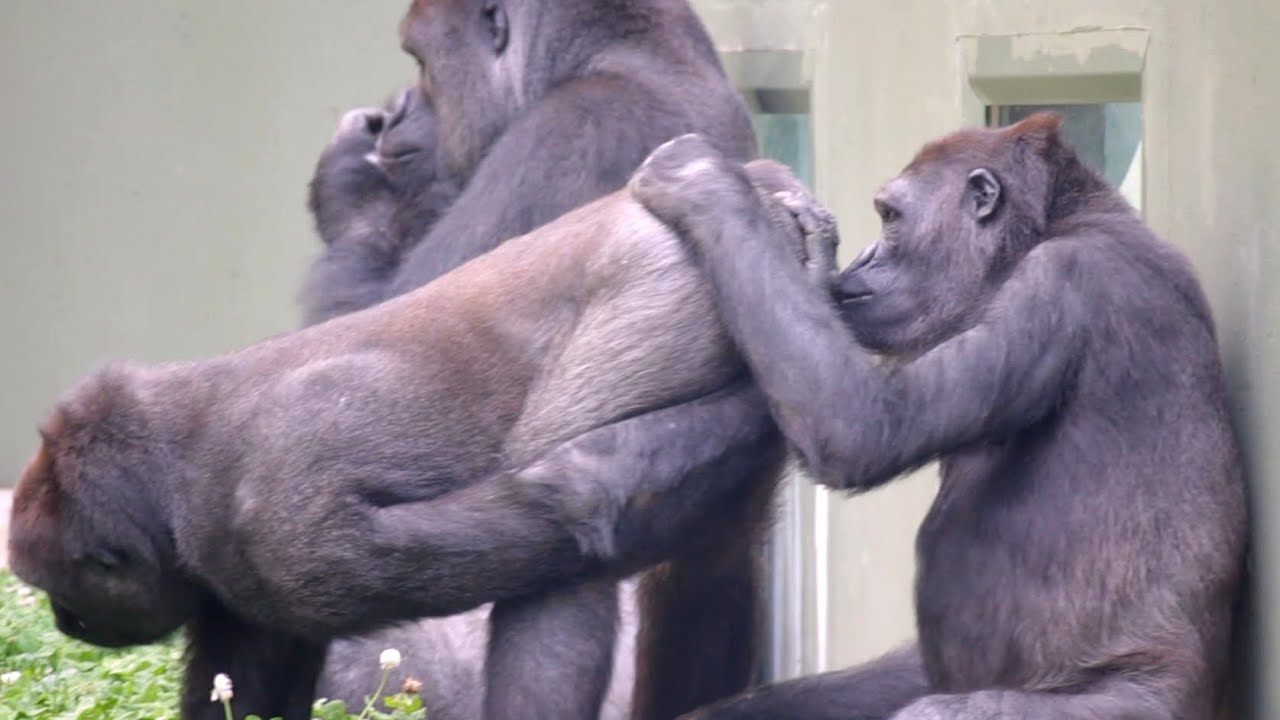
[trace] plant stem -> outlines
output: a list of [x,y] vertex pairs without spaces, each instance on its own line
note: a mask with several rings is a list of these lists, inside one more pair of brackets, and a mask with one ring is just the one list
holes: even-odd
[[373,708],[374,704],[385,688],[390,671],[389,669],[383,669],[381,679],[378,687],[374,694],[369,698],[365,706],[357,720],[365,720]]
[[223,699],[222,702],[224,709],[225,716],[226,720],[234,720],[231,709],[230,705],[230,701]]

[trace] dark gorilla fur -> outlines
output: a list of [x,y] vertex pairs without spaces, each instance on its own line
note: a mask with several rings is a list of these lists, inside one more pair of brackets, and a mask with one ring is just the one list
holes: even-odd
[[[465,262],[572,209],[622,187],[638,163],[659,143],[685,132],[701,132],[727,155],[745,161],[755,154],[754,138],[744,105],[720,68],[713,44],[686,0],[436,0],[414,3],[401,28],[403,48],[421,64],[420,82],[390,112],[366,111],[349,116],[322,157],[312,187],[312,208],[326,248],[307,280],[303,295],[307,323],[319,322],[418,287]],[[760,571],[756,554],[770,497],[767,486],[715,511],[720,518],[737,515],[740,523],[711,523],[721,537],[707,535],[643,578],[638,596],[642,609],[634,709],[635,720],[661,720],[744,689],[752,677],[758,633]],[[566,718],[594,715],[593,701],[605,688],[608,646],[586,649],[551,676],[544,649],[557,643],[564,601],[597,607],[598,636],[608,641],[614,594],[607,583],[585,586],[576,596],[559,587],[555,604],[531,598],[497,604],[488,664],[486,715]],[[368,691],[363,685],[325,682],[326,689],[349,699]],[[361,673],[334,665],[325,677],[358,679]],[[343,645],[334,662],[352,652],[371,657],[371,649]],[[397,635],[407,643],[424,640],[411,629]],[[441,621],[431,621],[423,632],[441,632]],[[583,613],[563,617],[581,623]],[[759,480],[771,487],[777,476]]]
[[[492,601],[554,595],[580,582],[625,576],[743,521],[722,511],[737,498],[761,491],[754,473],[776,474],[781,440],[714,312],[712,297],[679,240],[621,191],[507,243],[417,291],[370,308],[209,360],[153,366],[117,363],[90,376],[64,396],[42,427],[42,445],[16,485],[8,556],[15,574],[49,593],[60,630],[88,642],[111,646],[150,642],[186,624],[190,643],[182,709],[185,720],[215,720],[223,711],[207,700],[214,673],[229,673],[235,682],[235,713],[306,720],[328,640],[426,616],[453,615]],[[811,200],[783,167],[762,160],[749,167],[763,197],[787,194],[790,209],[770,200],[773,221],[801,255]],[[597,621],[562,622],[551,654],[527,671],[537,678],[554,674],[599,640]],[[574,686],[543,686],[554,698],[579,691]]]
[[[416,87],[404,90],[386,110],[368,108],[348,111],[321,157],[311,187],[310,206],[326,248],[313,267],[303,294],[309,325],[327,314],[342,314],[378,303],[411,238],[419,238],[447,208],[458,186],[437,168],[435,124],[432,110]],[[382,649],[390,647],[401,649],[404,663],[389,676],[394,687],[411,677],[419,682],[421,698],[435,720],[478,720],[484,716],[485,660],[492,604],[453,616],[428,618],[353,638],[339,638],[330,647],[316,692],[321,697],[343,699],[349,707],[359,707],[381,678],[377,660]],[[599,663],[607,645],[562,668],[571,674],[580,662],[611,668],[599,713],[601,720],[625,720],[631,713],[637,622],[635,583],[630,580],[620,597],[617,640],[610,663]],[[598,690],[578,681],[593,706]],[[606,641],[611,637],[608,626],[595,629]],[[531,713],[539,712],[536,704],[525,704]],[[596,676],[598,686],[607,676]]]
[[1240,455],[1224,399],[1223,376],[1209,306],[1187,260],[1148,230],[1124,200],[1062,142],[1056,116],[1042,113],[1006,129],[966,129],[927,145],[875,198],[883,235],[833,281],[811,282],[781,250],[741,170],[697,138],[682,138],[658,150],[633,181],[632,192],[691,245],[714,289],[720,312],[781,428],[821,483],[860,493],[936,458],[942,461],[942,488],[918,535],[916,597],[919,644],[866,666],[774,686],[695,714],[701,718],[893,718],[897,720],[989,720],[1001,718],[1208,720],[1222,695],[1233,609],[1242,571],[1247,516]]

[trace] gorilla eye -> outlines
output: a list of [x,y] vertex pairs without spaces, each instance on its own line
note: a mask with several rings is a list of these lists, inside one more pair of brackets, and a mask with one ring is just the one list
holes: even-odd
[[498,0],[487,0],[483,3],[482,11],[488,30],[490,34],[494,52],[500,54],[504,51],[507,45],[509,32],[507,15]]
[[902,216],[897,208],[877,198],[874,202],[874,207],[882,222],[887,224],[897,220]]
[[79,556],[76,560],[82,564],[100,571],[107,572],[116,570],[126,562],[126,556],[122,551],[112,548],[99,548]]

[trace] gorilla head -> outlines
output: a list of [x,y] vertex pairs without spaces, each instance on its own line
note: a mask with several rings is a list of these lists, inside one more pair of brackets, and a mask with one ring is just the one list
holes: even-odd
[[[894,355],[911,355],[961,331],[973,319],[974,311],[1033,244],[1046,225],[1046,192],[1004,193],[1003,178],[1024,177],[1036,187],[1047,187],[1049,167],[1077,168],[1056,158],[1064,150],[1058,135],[1059,116],[1043,113],[1001,131],[965,129],[926,145],[901,174],[884,185],[872,201],[883,225],[880,238],[861,253],[841,276],[837,294],[850,327],[863,347]],[[1098,182],[1080,167],[1079,183]]]
[[450,171],[464,173],[475,166],[493,143],[530,105],[547,96],[558,83],[592,72],[591,62],[630,35],[640,34],[661,22],[655,16],[666,3],[601,0],[590,2],[539,2],[528,0],[416,0],[401,24],[401,47],[420,65],[420,88],[432,99],[439,118],[443,159]]
[[[9,556],[15,575],[48,592],[58,629],[70,636],[101,646],[116,647],[152,642],[176,630],[195,614],[200,595],[177,568],[173,539],[160,520],[164,506],[163,479],[147,443],[153,434],[140,418],[125,417],[131,404],[111,401],[126,390],[112,382],[113,372],[108,369],[56,410],[41,428],[42,445],[24,471],[15,490]],[[115,428],[107,438],[96,429],[108,426]],[[110,413],[112,423],[101,422]]]

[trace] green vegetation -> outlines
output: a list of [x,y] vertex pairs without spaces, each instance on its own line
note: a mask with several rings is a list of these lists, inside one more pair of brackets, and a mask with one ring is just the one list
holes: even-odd
[[[28,589],[8,572],[0,568],[0,720],[178,720],[177,702],[182,662],[180,637],[162,644],[126,650],[104,650],[68,638],[55,629],[45,595]],[[368,706],[350,714],[342,701],[318,703],[313,712],[320,720],[418,720],[425,718],[418,695],[400,693],[380,699],[381,711]],[[210,677],[210,692],[214,690],[214,679]]]

